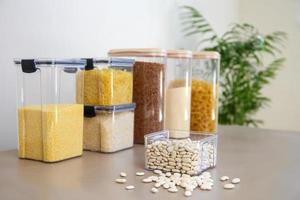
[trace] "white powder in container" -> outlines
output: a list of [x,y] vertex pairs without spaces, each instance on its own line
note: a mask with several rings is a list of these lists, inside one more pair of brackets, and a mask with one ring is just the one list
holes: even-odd
[[85,106],[84,137],[84,150],[98,151],[108,153],[110,153],[129,148],[133,146],[133,140],[134,114],[135,104],[123,104],[125,105],[109,106],[97,106],[93,107],[89,106]]
[[165,124],[165,128],[169,130],[170,132],[170,137],[173,138],[182,138],[189,137],[190,123],[190,111],[191,91],[191,87],[184,86],[180,86],[178,87],[169,87],[166,92],[166,107]]

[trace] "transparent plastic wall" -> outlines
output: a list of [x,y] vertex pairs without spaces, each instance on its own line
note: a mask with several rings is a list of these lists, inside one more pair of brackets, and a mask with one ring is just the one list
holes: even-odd
[[208,52],[205,51],[201,52],[193,52],[192,69],[192,89],[191,112],[191,130],[199,134],[213,134],[217,133],[218,119],[218,100],[219,78],[219,69],[220,57],[219,53],[215,52]]
[[82,155],[83,116],[83,105],[76,102],[76,75],[85,65],[85,61],[81,60],[57,60],[35,59],[15,60],[17,68],[17,90],[18,105],[17,103],[18,117],[19,149],[19,157],[24,158],[48,162],[54,162]]
[[191,64],[192,52],[184,50],[169,50],[167,54],[167,64],[165,86],[165,129],[168,129],[170,132],[170,138],[184,138],[189,137],[190,125],[190,112],[191,90]]
[[217,135],[196,135],[192,131],[189,138],[179,139],[173,139],[169,138],[169,130],[152,133],[145,136],[145,168],[149,170],[153,170],[158,169],[167,172],[186,174],[192,175],[196,175],[208,169],[216,166],[217,158]]
[[136,105],[134,124],[134,143],[144,144],[144,135],[152,132],[159,131],[163,130],[164,120],[164,89],[165,71],[166,55],[166,51],[161,49],[114,49],[109,51],[109,56],[113,58],[122,57],[131,58],[135,60],[133,71],[133,101]]

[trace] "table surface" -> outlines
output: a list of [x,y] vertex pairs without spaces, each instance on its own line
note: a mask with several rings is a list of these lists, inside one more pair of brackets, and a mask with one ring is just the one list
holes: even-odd
[[[145,200],[152,199],[186,199],[182,188],[176,193],[170,193],[161,188],[157,194],[150,193],[152,185],[141,183],[142,177],[136,177],[135,172],[144,171],[144,150],[142,145],[137,145],[133,148],[113,154],[106,154],[86,152],[80,157],[57,163],[50,164],[34,161],[17,159],[17,150],[0,152],[0,200],[12,199],[33,200],[70,199],[74,200],[81,199],[96,200],[103,199],[141,199]],[[296,200],[300,199],[300,133],[294,132],[266,130],[253,128],[237,127],[220,127],[217,168],[211,169],[215,185],[212,191],[202,191],[197,188],[189,199],[248,200]],[[241,178],[241,183],[233,190],[224,190],[218,178],[223,175]],[[113,182],[122,171],[127,172],[127,178],[128,184],[135,185],[135,189],[131,191],[124,190],[125,185]],[[152,175],[152,172],[146,171],[146,175]]]

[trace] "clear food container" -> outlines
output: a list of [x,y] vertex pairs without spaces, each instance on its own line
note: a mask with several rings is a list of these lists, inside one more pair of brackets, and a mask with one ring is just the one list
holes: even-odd
[[37,59],[23,59],[14,61],[17,67],[18,115],[19,157],[23,158],[48,162],[54,162],[82,155],[83,129],[83,105],[76,103],[76,76],[85,65],[85,61],[81,60],[59,60]]
[[85,150],[96,151],[110,153],[118,151],[129,148],[133,146],[134,126],[134,116],[135,104],[122,104],[124,105],[104,106],[84,106],[84,133],[83,146]]
[[191,64],[192,52],[185,50],[169,50],[167,54],[168,57],[167,64],[165,86],[165,129],[168,129],[170,132],[170,138],[184,138],[189,137],[190,125],[191,84]]
[[134,130],[134,143],[144,144],[144,135],[153,132],[163,130],[164,118],[164,88],[165,70],[166,54],[165,50],[159,49],[115,49],[108,52],[109,56],[114,57],[122,57],[131,58],[135,59],[133,74],[133,100],[136,104]]
[[195,135],[192,131],[190,138],[180,139],[169,139],[169,131],[162,131],[160,132],[153,133],[145,136],[145,168],[149,170],[153,170],[158,169],[167,172],[179,173],[183,174],[196,175],[208,169],[216,166],[217,152],[217,135]]
[[[106,59],[95,58],[93,59],[86,59],[87,63],[85,70],[78,74],[78,80],[77,89],[84,92],[83,95],[78,92],[79,97],[77,98],[79,102],[85,105],[115,105],[132,103],[132,97],[133,93],[132,88],[132,68],[135,60],[131,59],[118,58]],[[78,83],[83,83],[81,80],[84,79],[84,89],[82,91],[83,85]]]
[[213,134],[217,133],[218,117],[218,104],[219,72],[220,54],[217,52],[202,51],[204,52],[193,52],[192,69],[192,83],[191,106],[191,130],[199,134]]

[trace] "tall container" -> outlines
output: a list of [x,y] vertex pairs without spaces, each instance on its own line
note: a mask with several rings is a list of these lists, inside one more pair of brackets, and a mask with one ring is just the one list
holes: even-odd
[[76,76],[85,65],[85,61],[81,60],[57,60],[35,59],[28,59],[24,60],[14,60],[17,67],[18,113],[19,151],[19,157],[23,158],[48,162],[54,162],[82,155],[83,129],[83,105],[76,103]]
[[190,131],[190,113],[191,91],[191,64],[192,52],[185,50],[169,50],[167,53],[167,64],[165,86],[165,128],[169,130],[171,138],[184,138],[189,137]]
[[164,85],[165,73],[166,51],[161,49],[113,49],[108,52],[109,56],[113,58],[120,57],[132,58],[136,60],[135,61],[133,72],[133,102],[136,103],[135,117],[134,120],[134,142],[140,144],[144,144],[144,135],[149,133],[163,130],[164,118]]
[[[90,58],[86,59],[87,63],[85,70],[80,72],[77,77],[78,81],[77,86],[77,91],[83,91],[83,94],[77,93],[78,95],[77,100],[85,105],[93,105],[110,106],[115,105],[128,104],[132,103],[132,99],[133,91],[132,87],[133,81],[132,70],[134,61],[133,59],[117,58],[108,59],[106,58]],[[83,86],[81,83],[83,84],[82,79],[84,79],[84,89],[82,90]]]
[[218,118],[218,102],[219,74],[219,70],[220,56],[218,52],[201,51],[203,52],[193,52],[192,69],[192,90],[191,113],[191,130],[196,132],[194,134],[214,134],[217,132]]

